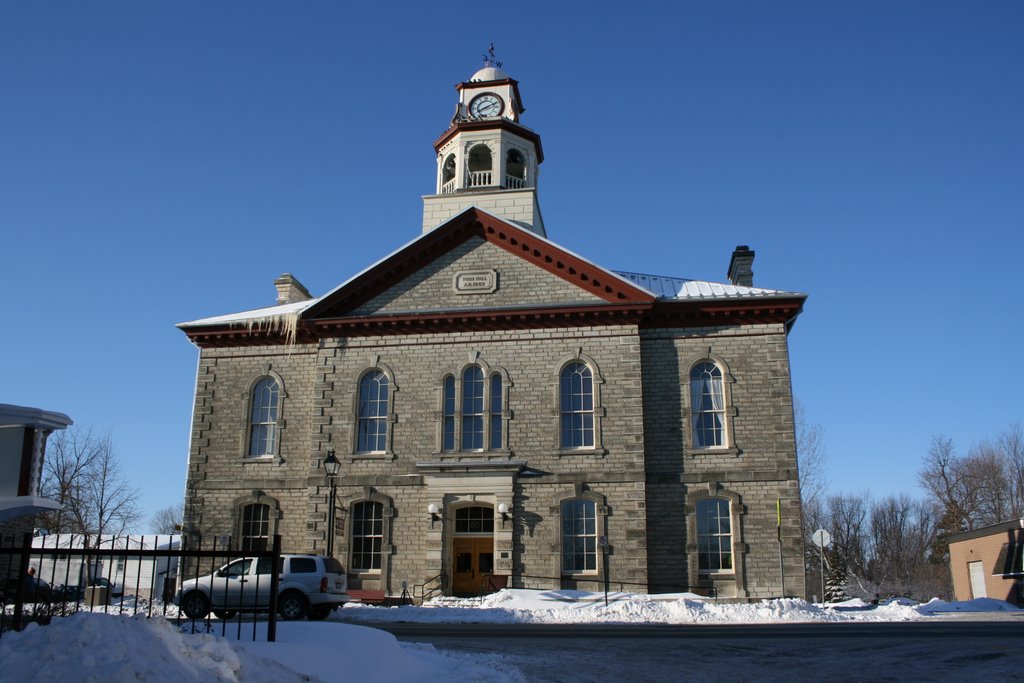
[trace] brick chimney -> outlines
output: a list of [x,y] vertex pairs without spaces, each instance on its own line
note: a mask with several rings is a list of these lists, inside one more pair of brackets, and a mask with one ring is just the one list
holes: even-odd
[[311,299],[312,297],[308,291],[294,276],[289,273],[284,273],[274,281],[277,291],[277,305],[299,302]]
[[728,270],[728,278],[733,285],[752,287],[753,285],[753,273],[752,266],[755,256],[755,252],[751,250],[745,245],[736,246],[731,258]]

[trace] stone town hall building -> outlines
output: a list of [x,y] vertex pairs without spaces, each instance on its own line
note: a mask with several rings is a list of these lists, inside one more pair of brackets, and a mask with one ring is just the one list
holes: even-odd
[[[437,162],[436,194],[424,197],[422,236],[317,298],[288,273],[277,280],[277,306],[179,324],[200,351],[185,506],[186,531],[206,537],[228,535],[247,548],[280,533],[288,552],[333,553],[348,570],[351,587],[401,594],[402,584],[439,586],[449,594],[476,594],[493,574],[509,586],[601,588],[607,571],[615,587],[659,593],[713,587],[721,597],[744,599],[804,594],[798,482],[787,336],[806,298],[803,294],[752,287],[753,252],[741,246],[732,255],[726,284],[607,270],[548,239],[537,199],[538,168],[544,158],[539,135],[519,122],[524,110],[517,83],[492,63],[456,87],[460,99],[449,129],[434,144]],[[332,454],[339,463],[333,534],[329,525],[330,483],[322,462]]]

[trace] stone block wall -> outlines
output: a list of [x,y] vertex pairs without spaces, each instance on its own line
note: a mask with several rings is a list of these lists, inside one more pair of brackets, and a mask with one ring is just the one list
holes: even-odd
[[[803,564],[799,493],[787,340],[783,324],[734,327],[644,330],[642,337],[644,376],[646,460],[648,487],[651,584],[658,585],[713,585],[725,595],[754,598],[803,594]],[[680,523],[685,515],[693,515],[699,497],[732,495],[740,512],[733,517],[740,527],[733,530],[735,570],[733,577],[704,577],[696,566],[695,523]],[[689,369],[706,358],[723,366],[726,397],[727,444],[719,449],[695,449],[691,441]],[[782,567],[778,537],[777,502],[782,501]]]

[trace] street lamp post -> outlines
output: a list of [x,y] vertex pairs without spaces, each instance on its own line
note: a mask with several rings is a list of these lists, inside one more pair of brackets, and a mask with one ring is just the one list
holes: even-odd
[[333,556],[336,495],[336,478],[339,472],[341,464],[337,459],[335,455],[335,451],[331,449],[324,460],[323,465],[330,484],[329,505],[329,515],[327,529],[327,556]]

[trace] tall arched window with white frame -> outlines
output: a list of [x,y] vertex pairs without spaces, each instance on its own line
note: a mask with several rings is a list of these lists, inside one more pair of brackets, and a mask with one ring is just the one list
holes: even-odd
[[490,401],[490,450],[499,450],[504,446],[503,435],[504,407],[504,389],[502,376],[498,373],[491,374]]
[[722,370],[715,362],[703,361],[693,367],[690,374],[692,429],[693,446],[698,449],[722,447],[726,446],[726,416],[724,382]]
[[380,453],[386,451],[388,425],[387,420],[389,383],[387,375],[378,369],[367,373],[361,378],[359,388],[356,451],[362,453]]
[[483,371],[479,366],[470,366],[463,372],[462,387],[462,450],[484,450],[484,420],[485,414],[484,389],[485,385]]
[[250,414],[249,446],[248,453],[249,457],[259,457],[277,454],[280,388],[276,380],[271,377],[265,377],[256,383],[252,390]]
[[594,436],[594,399],[593,372],[586,363],[576,361],[570,363],[563,368],[560,378],[560,443],[562,449],[574,449],[593,448],[595,443]]
[[443,420],[442,431],[442,451],[456,451],[456,385],[455,378],[450,375],[444,379],[443,386],[442,411]]

